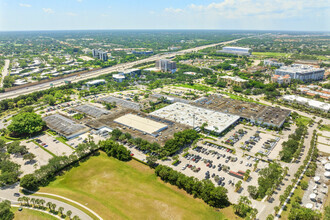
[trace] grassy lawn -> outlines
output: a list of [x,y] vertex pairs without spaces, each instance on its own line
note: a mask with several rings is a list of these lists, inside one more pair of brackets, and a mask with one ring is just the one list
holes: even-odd
[[304,116],[301,116],[301,115],[296,119],[296,123],[298,124],[301,123],[306,126],[307,126],[312,119],[308,117]]
[[328,124],[326,125],[322,125],[320,129],[322,131],[329,131],[330,133],[330,125]]
[[22,211],[18,211],[18,208],[14,207],[13,206],[12,211],[13,211],[15,215],[14,220],[56,220],[58,219],[54,217],[45,213],[33,210],[32,210],[25,208],[24,207]]
[[243,97],[236,95],[226,92],[220,92],[227,95],[232,99],[243,101],[247,102],[251,102],[256,103],[262,105],[266,105],[266,104],[253,100]]
[[287,57],[291,54],[284,53],[274,52],[253,52],[252,55],[259,56],[275,57]]
[[[79,166],[59,177],[48,186],[40,189],[40,191],[61,195],[86,205],[105,219],[204,219],[224,219],[225,215],[219,212],[205,204],[202,200],[196,199],[176,187],[169,184],[165,184],[154,175],[154,171],[148,167],[134,160],[126,163],[107,157],[103,152],[99,156],[93,157]],[[226,210],[226,213],[233,215],[230,210]]]
[[193,89],[206,92],[213,91],[215,91],[215,89],[208,86],[203,85],[199,84],[190,85],[186,84],[178,84],[174,86],[177,87],[182,87],[186,88]]

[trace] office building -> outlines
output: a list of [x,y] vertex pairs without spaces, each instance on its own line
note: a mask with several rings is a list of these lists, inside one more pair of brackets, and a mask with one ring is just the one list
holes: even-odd
[[251,48],[235,47],[223,47],[223,49],[222,50],[218,50],[217,53],[223,53],[239,55],[244,55],[248,56],[251,55],[252,51],[252,49]]
[[107,82],[103,79],[99,79],[101,80],[95,80],[86,82],[86,85],[89,86],[97,86],[103,84],[105,84]]
[[113,77],[114,81],[121,83],[122,82],[125,80],[125,76],[121,74],[113,74]]
[[291,81],[291,77],[288,75],[283,76],[277,75],[273,75],[275,76],[272,76],[271,80],[273,83],[284,84],[289,84]]
[[160,59],[162,60],[157,60],[156,63],[156,68],[161,70],[162,71],[166,72],[170,71],[171,72],[175,72],[176,68],[176,62],[166,59]]
[[92,52],[93,58],[95,58],[99,59],[103,61],[107,61],[108,59],[107,53],[99,50],[93,49]]
[[284,63],[278,62],[277,60],[273,59],[267,59],[265,60],[264,61],[264,65],[266,66],[270,66],[279,67],[284,66]]
[[142,73],[141,69],[128,69],[124,71],[120,73],[118,73],[126,77],[132,76],[133,77],[141,75],[141,71]]
[[243,86],[247,84],[248,80],[243,79],[237,76],[233,77],[229,76],[221,76],[223,77],[219,77],[224,81],[227,82],[227,85],[230,85]]
[[300,80],[305,82],[307,81],[322,80],[324,77],[325,70],[322,68],[316,68],[312,66],[298,64],[294,64],[290,66],[283,66],[278,69],[275,70],[275,75],[286,76],[284,75],[289,75],[291,78],[292,79]]

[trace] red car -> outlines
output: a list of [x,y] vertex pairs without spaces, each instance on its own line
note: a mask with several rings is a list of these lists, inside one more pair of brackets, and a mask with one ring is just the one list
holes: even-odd
[[129,155],[134,156],[134,154],[132,153]]
[[227,149],[227,152],[231,151],[229,150],[231,149]]

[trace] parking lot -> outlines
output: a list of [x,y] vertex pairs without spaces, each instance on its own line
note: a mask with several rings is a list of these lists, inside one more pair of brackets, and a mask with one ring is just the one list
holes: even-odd
[[[206,143],[203,141],[197,142],[197,147],[188,151],[189,154],[184,157],[182,153],[180,159],[181,163],[173,166],[171,161],[160,162],[170,167],[189,176],[193,176],[201,180],[204,179],[209,179],[216,185],[220,185],[227,188],[230,196],[229,198],[231,202],[236,202],[242,194],[248,196],[247,189],[248,185],[257,185],[258,174],[259,170],[268,166],[268,163],[259,160],[250,156],[243,156],[243,154],[239,152],[234,153],[224,146],[222,147],[214,144]],[[251,170],[250,177],[247,181],[243,181],[242,178],[248,169]],[[235,192],[235,184],[240,180],[242,180],[242,188],[237,192]],[[230,174],[230,171],[241,174],[243,175],[234,175]],[[257,163],[257,167],[254,172],[254,163]]]
[[[45,135],[41,135],[36,138],[40,140],[40,142],[39,144],[46,148],[48,150],[53,153],[57,156],[67,155],[68,156],[72,154],[73,151],[74,150],[69,147],[61,142],[55,139],[55,137],[53,137],[47,134],[43,134]],[[36,141],[38,141],[37,139]]]
[[12,161],[21,165],[22,177],[23,175],[32,173],[41,166],[47,164],[49,159],[53,157],[48,153],[32,142],[23,141],[22,140],[21,145],[25,145],[27,148],[29,153],[33,153],[36,157],[35,158],[32,162],[29,162],[25,160],[23,160],[22,156],[18,157],[11,156]]

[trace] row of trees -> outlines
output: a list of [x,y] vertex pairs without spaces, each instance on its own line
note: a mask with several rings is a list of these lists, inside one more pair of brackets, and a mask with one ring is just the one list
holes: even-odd
[[32,207],[37,209],[46,210],[48,207],[48,210],[52,213],[56,215],[60,214],[61,219],[62,218],[66,218],[67,217],[70,219],[75,220],[79,220],[80,218],[76,215],[71,218],[72,212],[73,211],[69,210],[65,212],[63,207],[59,207],[56,211],[56,204],[51,202],[47,202],[43,199],[32,198],[25,196],[21,196],[23,197],[19,197],[18,200],[22,206]]
[[111,134],[113,134],[112,135],[111,139],[116,140],[118,140],[122,142],[131,144],[139,147],[141,151],[142,150],[145,151],[154,152],[158,154],[160,158],[161,158],[172,155],[176,153],[183,148],[194,141],[195,140],[199,138],[199,137],[198,133],[194,130],[190,129],[175,133],[173,139],[168,140],[166,141],[164,146],[162,147],[157,143],[151,143],[141,138],[134,138],[128,133],[124,133],[118,129],[114,129]]
[[[303,125],[299,125],[299,126],[293,134],[289,135],[289,137],[288,141],[282,143],[282,151],[280,152],[281,160],[285,162],[291,162],[292,158],[298,158],[299,154],[300,154],[300,150],[303,145],[303,138],[306,132],[306,127]],[[301,147],[298,146],[301,145]]]
[[20,186],[26,189],[31,190],[37,190],[39,186],[44,186],[54,179],[54,177],[62,171],[71,167],[74,163],[96,151],[99,147],[92,141],[90,141],[85,144],[79,144],[76,149],[75,154],[68,156],[58,156],[54,157],[49,160],[47,165],[42,166],[31,174],[28,174],[22,177],[20,182]]
[[45,126],[45,122],[42,120],[41,116],[33,112],[20,112],[12,118],[11,124],[7,127],[8,131],[9,131],[11,136],[30,136],[39,132],[42,131]]
[[131,158],[130,151],[126,149],[123,145],[121,145],[114,141],[110,139],[107,140],[103,141],[102,140],[99,144],[102,150],[107,153],[108,156],[111,156],[122,161],[127,161],[131,160]]
[[[283,195],[280,196],[280,201],[281,205],[284,204],[284,203],[289,196],[294,186],[297,182],[299,177],[300,177],[309,161],[310,160],[312,161],[311,162],[307,170],[311,168],[311,164],[315,162],[317,160],[318,154],[318,149],[317,149],[315,144],[317,139],[316,130],[314,130],[312,139],[310,145],[311,145],[307,155],[303,163],[299,168],[297,172],[294,175],[295,178],[292,180],[292,184],[288,186],[285,190]],[[301,198],[297,196],[292,200],[289,200],[289,203],[293,203],[292,208],[290,211],[290,219],[306,219],[305,217],[309,215],[313,218],[307,218],[309,219],[320,219],[318,212],[308,213],[306,212],[310,212],[304,208],[300,206],[301,202]],[[276,213],[281,209],[277,206],[274,208]],[[302,188],[304,187],[302,181],[300,184]],[[313,217],[314,215],[316,217],[314,218]],[[307,176],[307,172],[306,170],[306,174]],[[297,218],[294,217],[297,216]]]
[[[10,161],[10,157],[8,153],[6,153],[6,149],[8,148],[8,145],[10,150],[13,145],[12,143],[7,145],[3,140],[0,140],[0,186],[9,185],[7,184],[12,184],[18,181],[19,176],[21,173],[20,169],[20,165]],[[24,152],[26,150],[25,148]]]
[[179,187],[180,189],[184,189],[187,193],[191,194],[195,197],[200,198],[205,202],[211,206],[218,208],[222,208],[226,207],[230,205],[227,194],[228,190],[221,186],[215,187],[213,183],[209,180],[205,180],[199,181],[197,178],[185,176],[185,175],[166,166],[162,165],[158,165],[155,170],[155,174],[160,177],[163,181],[168,182]]

